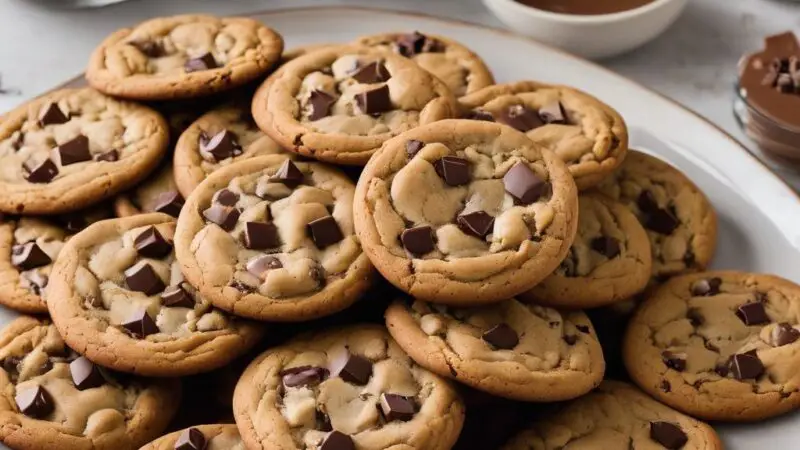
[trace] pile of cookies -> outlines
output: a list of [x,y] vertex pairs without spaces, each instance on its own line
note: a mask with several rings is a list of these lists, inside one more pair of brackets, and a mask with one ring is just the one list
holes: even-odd
[[[363,37],[349,44],[323,44],[284,52],[282,36],[255,20],[192,15],[155,19],[110,35],[93,53],[85,76],[91,88],[55,91],[0,118],[0,303],[24,314],[0,331],[0,441],[14,449],[347,450],[414,449],[721,449],[715,430],[698,420],[758,421],[800,406],[799,286],[771,275],[705,271],[715,251],[717,220],[710,202],[689,179],[665,162],[629,148],[625,121],[609,106],[577,89],[531,81],[497,84],[479,56],[451,39],[414,32]],[[628,381],[604,381],[611,373]]]

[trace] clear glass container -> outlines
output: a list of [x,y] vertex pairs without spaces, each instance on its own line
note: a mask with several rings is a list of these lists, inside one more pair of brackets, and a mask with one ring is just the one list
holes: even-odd
[[736,82],[733,109],[735,116],[743,131],[759,148],[763,155],[784,166],[790,166],[796,170],[800,170],[800,129],[790,127],[783,123],[779,122],[765,114],[748,102],[746,94]]

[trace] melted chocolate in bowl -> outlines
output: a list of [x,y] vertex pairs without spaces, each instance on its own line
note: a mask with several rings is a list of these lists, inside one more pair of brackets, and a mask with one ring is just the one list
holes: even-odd
[[653,2],[654,0],[514,0],[520,3],[535,8],[556,13],[576,15],[598,15],[616,13],[635,9]]

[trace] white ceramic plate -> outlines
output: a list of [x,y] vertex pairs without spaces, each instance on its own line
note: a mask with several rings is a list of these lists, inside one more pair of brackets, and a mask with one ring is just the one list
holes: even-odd
[[[416,30],[448,36],[465,44],[485,59],[499,82],[530,79],[576,86],[591,93],[619,110],[631,128],[633,146],[663,158],[681,169],[708,195],[719,213],[720,233],[714,267],[773,273],[800,283],[800,198],[784,183],[744,149],[739,143],[716,127],[688,110],[650,90],[594,64],[506,31],[419,15],[358,8],[333,7],[278,11],[253,16],[284,34],[288,48],[303,44],[347,42],[360,35],[395,30]],[[800,435],[800,415],[791,414],[781,418],[763,423],[746,425],[714,425],[722,434],[726,449],[739,450],[762,448],[797,448]],[[0,309],[0,324],[13,319],[14,314]]]

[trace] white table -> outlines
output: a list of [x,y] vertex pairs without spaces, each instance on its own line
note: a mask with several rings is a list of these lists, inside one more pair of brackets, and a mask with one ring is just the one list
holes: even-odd
[[[4,111],[78,73],[82,70],[91,51],[104,36],[116,29],[150,17],[188,12],[204,12],[230,14],[249,11],[328,4],[349,4],[411,10],[495,26],[501,25],[483,6],[479,0],[195,0],[137,0],[102,9],[69,11],[46,8],[30,0],[0,0],[0,70],[4,87],[19,89],[20,95],[0,95],[0,111]],[[745,52],[760,48],[762,36],[791,29],[800,32],[800,4],[777,0],[692,0],[685,13],[672,28],[654,42],[632,53],[603,63],[607,67],[669,96],[708,118],[751,148],[751,144],[741,132],[731,113],[731,99],[737,59]],[[800,190],[800,175],[779,168],[779,173]]]

